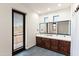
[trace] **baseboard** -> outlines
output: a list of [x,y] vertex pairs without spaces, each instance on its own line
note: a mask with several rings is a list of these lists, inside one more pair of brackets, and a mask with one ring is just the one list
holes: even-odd
[[36,46],[36,44],[25,48],[27,50],[35,46]]

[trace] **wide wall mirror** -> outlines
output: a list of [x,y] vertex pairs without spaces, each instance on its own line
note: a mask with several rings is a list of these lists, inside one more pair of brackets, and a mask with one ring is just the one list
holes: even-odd
[[50,34],[55,34],[66,35],[70,35],[71,33],[71,21],[69,20],[65,20],[67,21],[62,21],[54,22],[42,23],[40,23],[39,28],[39,32],[43,34],[45,33]]

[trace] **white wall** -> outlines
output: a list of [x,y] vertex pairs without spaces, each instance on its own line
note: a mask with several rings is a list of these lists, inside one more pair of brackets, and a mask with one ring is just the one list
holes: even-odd
[[12,49],[12,15],[11,17],[12,13],[11,15],[11,10],[9,6],[7,5],[0,4],[0,55],[11,55],[12,51],[11,53]]
[[59,15],[59,17],[60,21],[67,20],[71,20],[71,16],[70,18],[71,12],[71,7],[67,8],[59,10],[49,13],[41,15],[40,16],[40,23],[44,22],[44,17],[48,17],[48,22],[53,22],[53,16]]
[[37,26],[38,22],[38,15],[30,9],[27,7],[21,4],[0,4],[0,55],[5,55],[9,56],[12,55],[12,8],[16,9],[17,10],[21,11],[25,13],[27,13],[26,18],[26,49],[27,49],[33,46],[34,44],[35,46],[35,33],[37,32],[38,24]]
[[79,11],[76,13],[74,12],[78,4],[73,4],[71,10],[72,14],[72,18],[71,22],[72,20],[71,27],[71,39],[72,37],[71,46],[71,56],[79,56]]
[[27,24],[27,49],[35,45],[36,45],[36,33],[38,33],[37,29],[39,29],[39,25],[38,21],[39,23],[38,19],[39,21],[39,16],[35,13],[31,13],[33,12],[29,13],[27,17],[28,17]]

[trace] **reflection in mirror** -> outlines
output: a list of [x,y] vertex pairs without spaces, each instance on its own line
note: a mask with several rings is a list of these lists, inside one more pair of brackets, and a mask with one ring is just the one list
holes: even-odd
[[58,34],[69,35],[71,34],[71,24],[69,20],[65,21],[61,21],[57,23],[57,32]]
[[56,34],[57,32],[57,27],[56,23],[52,22],[49,22],[48,25],[48,33],[51,34]]
[[43,34],[46,34],[47,32],[47,23],[40,23],[39,26],[39,32]]

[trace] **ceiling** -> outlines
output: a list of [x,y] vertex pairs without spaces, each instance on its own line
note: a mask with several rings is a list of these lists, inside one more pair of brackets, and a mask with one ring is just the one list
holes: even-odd
[[28,4],[23,4],[27,6],[36,12],[40,14],[42,14],[47,13],[53,11],[51,12],[58,10],[66,8],[71,7],[71,3],[60,3],[62,4],[56,3],[26,3]]

